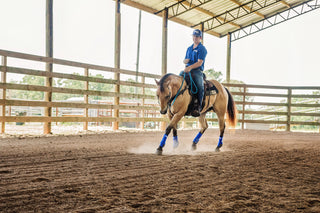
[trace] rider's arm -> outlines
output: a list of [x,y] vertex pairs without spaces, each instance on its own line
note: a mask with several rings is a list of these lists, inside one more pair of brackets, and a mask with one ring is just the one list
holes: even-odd
[[186,52],[185,59],[183,61],[184,64],[188,64],[190,60],[190,50],[189,49],[191,48],[188,48]]
[[187,67],[189,70],[189,71],[193,69],[197,68],[201,66],[203,62],[203,60],[199,59],[197,59],[199,60],[195,63]]

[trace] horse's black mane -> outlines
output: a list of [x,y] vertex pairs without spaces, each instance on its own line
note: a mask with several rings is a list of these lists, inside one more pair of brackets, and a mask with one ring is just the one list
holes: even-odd
[[166,80],[169,76],[173,75],[175,74],[169,73],[167,74],[166,74],[161,78],[159,83],[160,87],[160,91],[163,92],[164,92],[164,85],[163,85]]

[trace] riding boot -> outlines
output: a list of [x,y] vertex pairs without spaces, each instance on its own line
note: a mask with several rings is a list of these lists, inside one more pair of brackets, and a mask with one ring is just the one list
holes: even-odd
[[193,117],[199,117],[201,113],[202,108],[202,104],[199,100],[198,103],[198,105],[191,114]]

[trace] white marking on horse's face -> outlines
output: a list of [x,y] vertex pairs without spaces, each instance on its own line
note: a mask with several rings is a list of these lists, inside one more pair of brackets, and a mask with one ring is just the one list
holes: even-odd
[[164,114],[167,112],[168,104],[168,103],[171,98],[172,93],[171,91],[171,87],[167,85],[164,86],[164,91],[162,92],[160,91],[160,87],[157,88],[157,94],[156,92],[158,99],[159,104],[160,106],[160,111],[163,115]]

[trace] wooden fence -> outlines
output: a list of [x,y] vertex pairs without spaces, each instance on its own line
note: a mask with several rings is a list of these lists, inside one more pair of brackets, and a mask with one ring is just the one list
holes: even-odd
[[[277,124],[283,127],[288,131],[292,130],[292,126],[302,125],[309,126],[320,126],[320,87],[306,86],[295,86],[297,87],[286,86],[250,85],[242,84],[223,84],[230,88],[234,97],[238,97],[236,102],[239,114],[239,121],[243,129],[246,123],[249,124]],[[270,118],[267,119],[255,118],[249,118],[253,115],[263,115]],[[260,101],[256,99],[267,99],[270,101]],[[265,90],[261,92],[255,92],[255,90]]]
[[[159,109],[155,95],[149,95],[145,94],[145,88],[156,88],[155,84],[150,84],[146,83],[146,78],[154,78],[159,79],[161,76],[153,74],[144,73],[109,67],[45,57],[3,50],[0,50],[0,56],[2,56],[2,65],[0,66],[1,78],[0,89],[2,89],[2,97],[0,100],[0,105],[2,105],[2,115],[0,118],[2,125],[1,132],[5,133],[5,122],[44,122],[44,133],[47,134],[51,132],[51,122],[83,122],[85,131],[88,129],[88,122],[141,122],[141,127],[144,128],[144,122],[164,122],[168,120],[160,115],[157,117],[145,117],[145,112],[149,110],[154,111]],[[305,125],[320,126],[319,118],[320,114],[317,110],[320,106],[317,101],[320,101],[320,87],[292,87],[276,86],[233,84],[225,84],[231,91],[237,101],[236,102],[239,113],[238,119],[243,129],[246,124],[255,123],[284,125],[287,131],[291,131],[291,126],[296,125]],[[7,73],[9,73],[46,77],[46,80],[56,78],[63,79],[67,79],[85,82],[83,89],[73,89],[50,86],[36,85],[26,85],[14,83],[7,83]],[[83,103],[79,103],[51,101],[14,100],[9,98],[6,90],[13,90],[34,91],[43,92],[50,96],[54,93],[65,93],[77,95],[83,95],[84,99]],[[48,116],[12,116],[5,111],[7,106],[21,106],[44,107],[46,112],[51,112],[52,108],[66,107],[71,108],[80,108],[84,109],[84,116],[74,116],[70,117],[52,116],[52,113],[47,113]],[[21,68],[8,66],[8,58],[13,58],[22,59],[33,62],[40,62],[45,64],[60,65],[79,68],[83,69],[84,75],[79,75],[62,73],[55,70],[51,72],[43,70],[38,70],[26,68]],[[89,85],[90,82],[124,86],[130,86],[143,89],[141,94],[90,90]],[[136,110],[140,112],[140,117],[121,117],[115,112],[112,117],[88,117],[88,109],[131,110]],[[123,105],[116,101],[112,104],[95,104],[89,103],[89,96],[100,96],[118,98],[133,98],[141,101],[141,104]],[[120,76],[119,80],[100,78],[90,76],[91,70],[112,73],[118,73]],[[261,97],[266,98],[282,98],[282,102],[261,102],[254,100]],[[133,82],[125,80],[121,80],[122,75],[137,76],[141,77],[139,82]],[[253,118],[252,115],[282,116],[286,119],[273,119]],[[295,107],[303,107],[307,109],[313,108],[315,112],[296,112],[292,110]],[[305,121],[294,121],[293,116],[306,117],[304,116],[313,117],[316,119]],[[311,100],[311,103],[295,103],[291,100],[300,98]],[[282,92],[250,92],[257,89],[278,90]],[[296,94],[296,91],[313,91],[315,94]],[[184,118],[183,122],[196,122],[195,118]],[[152,100],[155,105],[151,106],[144,103],[146,99]],[[267,107],[279,107],[279,110],[268,110]],[[217,118],[208,118],[208,121],[217,122]],[[264,106],[266,110],[261,110]]]
[[[5,133],[5,122],[44,122],[44,133],[47,134],[51,132],[50,125],[51,122],[84,122],[84,129],[87,130],[88,126],[88,122],[128,122],[165,121],[166,119],[160,117],[156,118],[143,117],[144,110],[158,110],[158,106],[146,106],[144,103],[145,99],[150,99],[156,101],[155,95],[145,95],[145,88],[155,88],[155,84],[149,84],[145,83],[146,78],[161,78],[158,75],[143,73],[127,70],[89,64],[46,57],[21,53],[9,51],[0,50],[0,54],[2,57],[2,65],[0,66],[1,74],[1,79],[0,88],[2,88],[2,99],[0,99],[0,105],[2,105],[2,116],[0,117],[2,125],[1,133]],[[46,116],[6,116],[6,106],[24,106],[43,107],[50,112],[53,107],[62,107],[81,108],[85,109],[84,116],[78,117],[62,117]],[[7,73],[12,73],[29,75],[45,77],[46,79],[50,78],[71,79],[71,80],[84,81],[85,85],[84,89],[78,89],[62,88],[51,86],[50,87],[35,85],[26,85],[11,83],[7,83]],[[35,91],[49,93],[66,93],[84,96],[84,103],[79,103],[44,101],[16,100],[7,99],[6,91],[10,89],[14,90]],[[52,64],[63,65],[73,67],[83,68],[84,75],[67,74],[63,73],[14,67],[7,66],[7,58],[15,58]],[[142,117],[137,118],[117,117],[88,117],[88,110],[93,108],[98,109],[127,110],[129,109],[142,111]],[[117,85],[122,85],[138,87],[142,87],[142,94],[120,93],[104,91],[89,90],[89,82]],[[89,96],[97,96],[125,98],[135,98],[142,101],[142,105],[129,105],[111,104],[107,105],[99,104],[89,104]],[[126,75],[139,76],[142,82],[134,82],[93,77],[89,76],[91,70],[122,74]]]

